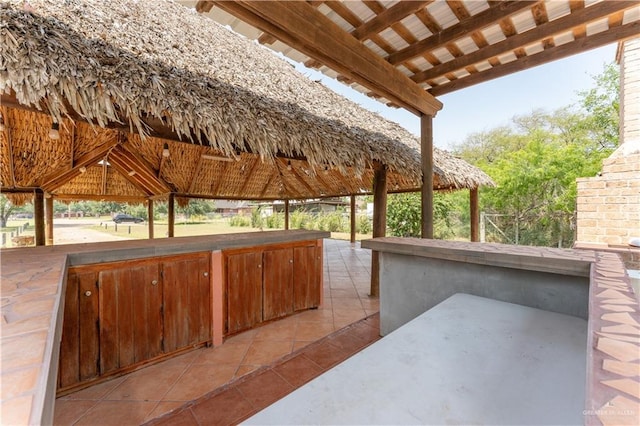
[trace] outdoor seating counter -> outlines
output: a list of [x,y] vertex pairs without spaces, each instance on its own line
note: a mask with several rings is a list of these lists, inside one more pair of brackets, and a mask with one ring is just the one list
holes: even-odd
[[204,236],[106,242],[20,248],[3,250],[0,261],[1,269],[0,273],[2,309],[1,345],[2,363],[1,371],[2,391],[0,408],[3,424],[51,424],[53,420],[58,364],[58,356],[61,334],[63,306],[67,268],[71,266],[207,251],[212,251],[328,238],[331,233],[318,231],[290,230]]

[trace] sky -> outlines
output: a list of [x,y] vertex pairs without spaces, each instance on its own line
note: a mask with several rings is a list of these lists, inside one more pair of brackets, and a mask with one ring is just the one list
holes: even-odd
[[[471,134],[485,131],[501,126],[509,125],[514,116],[527,115],[533,111],[541,109],[548,112],[579,103],[578,92],[590,89],[595,85],[594,76],[601,74],[605,65],[614,61],[617,45],[614,43],[606,46],[479,84],[438,97],[444,105],[433,120],[434,145],[442,149],[451,150]],[[415,135],[419,135],[419,117],[402,109],[390,108],[356,91],[341,83],[303,65],[296,63],[296,68],[304,74],[316,80],[321,79],[325,85],[363,106],[401,125]]]

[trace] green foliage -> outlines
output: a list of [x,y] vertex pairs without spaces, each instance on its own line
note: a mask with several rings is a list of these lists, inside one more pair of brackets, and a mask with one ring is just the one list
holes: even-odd
[[[582,110],[576,111],[567,107],[551,113],[536,111],[526,116],[514,117],[513,126],[470,136],[467,141],[456,148],[456,154],[487,172],[497,183],[497,188],[485,188],[480,191],[480,210],[492,215],[487,229],[487,240],[533,245],[569,247],[575,239],[575,210],[577,191],[576,178],[593,176],[601,169],[602,160],[608,156],[617,144],[618,124],[618,76],[614,66],[608,66],[602,75],[597,77],[597,87],[583,94]],[[462,205],[460,198],[454,203],[459,209]]]
[[230,218],[229,221],[230,226],[235,227],[247,227],[251,226],[251,218],[249,217],[237,215]]
[[[387,214],[387,227],[390,235],[404,237],[421,237],[421,195],[418,193],[404,193],[402,194],[393,194],[388,197]],[[452,213],[453,204],[444,194],[434,193],[434,237],[440,239],[446,239],[453,235],[452,225],[450,217]]]
[[372,222],[370,218],[366,215],[360,215],[356,217],[356,232],[362,234],[368,234],[372,232]]
[[313,229],[312,225],[314,218],[311,214],[302,210],[294,210],[290,215],[290,229]]
[[6,228],[7,224],[7,220],[12,213],[14,211],[15,207],[6,196],[0,194],[0,228]]
[[284,213],[274,213],[271,215],[266,217],[266,224],[267,228],[274,229],[284,229]]
[[349,232],[349,225],[339,210],[334,212],[318,215],[314,229],[325,231],[334,232]]
[[260,207],[257,207],[252,210],[251,217],[251,227],[256,228],[263,228],[263,223],[264,223],[262,215],[262,211]]

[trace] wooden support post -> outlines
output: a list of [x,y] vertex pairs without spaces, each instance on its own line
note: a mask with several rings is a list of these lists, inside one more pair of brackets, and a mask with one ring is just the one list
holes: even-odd
[[476,242],[480,241],[479,232],[479,207],[478,188],[470,189],[470,239],[472,242]]
[[46,245],[54,245],[53,226],[53,219],[54,215],[53,210],[53,196],[50,194],[46,194],[45,199],[45,231]]
[[284,205],[284,215],[285,213],[284,222],[284,229],[287,230],[289,229],[289,200],[285,200]]
[[44,192],[40,189],[36,189],[34,192],[34,206],[35,228],[35,242],[36,246],[45,246],[45,223],[44,200]]
[[421,117],[421,154],[422,174],[421,209],[422,213],[421,226],[421,232],[422,238],[433,239],[433,121],[433,116],[424,114]]
[[168,200],[168,237],[174,237],[175,219],[175,194],[170,192]]
[[147,200],[148,228],[148,238],[150,239],[154,239],[154,203],[153,199],[149,199]]
[[[386,216],[387,194],[387,179],[386,166],[376,162],[374,165],[373,199],[374,203],[373,222],[373,238],[386,236]],[[379,257],[379,252],[373,250],[372,254],[371,273],[371,279],[370,296],[375,297],[379,297],[379,274],[380,270]]]
[[355,195],[351,195],[350,202],[350,241],[353,245],[356,241],[356,199]]

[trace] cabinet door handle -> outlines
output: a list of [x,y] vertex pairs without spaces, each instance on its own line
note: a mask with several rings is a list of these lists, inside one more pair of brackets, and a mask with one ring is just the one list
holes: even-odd
[[263,266],[260,264],[258,264],[257,267],[260,268]]
[[86,298],[87,297],[91,296],[92,292],[90,291],[86,291],[85,294]]
[[291,259],[290,258],[289,263],[293,263],[293,259]]
[[158,281],[156,280],[152,280],[151,284],[154,286],[156,286],[158,283]]
[[209,275],[209,273],[208,272],[204,272],[203,275],[203,276],[208,277]]

